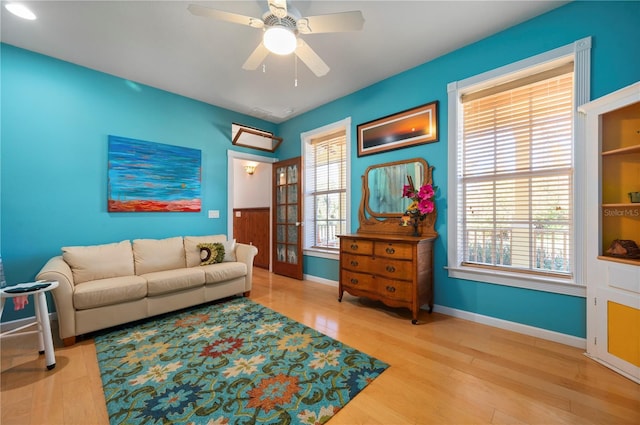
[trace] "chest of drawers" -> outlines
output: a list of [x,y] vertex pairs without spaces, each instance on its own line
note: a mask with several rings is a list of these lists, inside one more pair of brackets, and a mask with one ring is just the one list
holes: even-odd
[[339,300],[341,301],[344,292],[377,300],[391,307],[405,307],[412,311],[412,323],[417,323],[418,313],[422,305],[427,305],[430,313],[433,307],[433,242],[436,237],[416,237],[400,235],[370,234],[357,233],[340,236],[340,259]]

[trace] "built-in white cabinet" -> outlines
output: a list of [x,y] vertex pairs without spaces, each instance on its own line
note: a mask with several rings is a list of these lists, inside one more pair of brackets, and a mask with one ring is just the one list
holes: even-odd
[[585,186],[585,274],[587,286],[587,355],[635,381],[640,383],[640,253],[633,248],[634,244],[640,246],[640,202],[636,202],[634,192],[640,192],[640,82],[639,82],[581,106],[578,111],[586,115],[586,158],[587,180]]

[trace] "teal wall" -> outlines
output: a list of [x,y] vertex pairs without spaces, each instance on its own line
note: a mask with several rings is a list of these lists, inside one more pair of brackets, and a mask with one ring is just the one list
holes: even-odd
[[[277,125],[146,86],[133,84],[122,79],[7,45],[1,44],[1,192],[1,251],[8,284],[31,280],[50,257],[60,254],[61,246],[105,243],[137,238],[158,238],[182,235],[227,234],[227,149],[255,153],[255,151],[231,145],[231,123],[236,122],[275,132]],[[202,150],[201,190],[202,212],[196,213],[107,213],[107,143],[108,135],[114,135]],[[32,305],[15,315],[11,310],[3,314],[3,321],[33,315]],[[208,209],[220,210],[221,219],[207,219]]]
[[[447,278],[446,270],[447,222],[447,84],[591,36],[593,45],[591,95],[593,99],[640,80],[640,57],[637,53],[640,36],[640,2],[573,2],[565,6],[337,100],[277,126],[239,114],[144,86],[134,91],[124,80],[5,45],[1,49],[1,226],[0,246],[9,282],[31,280],[46,260],[65,245],[99,243],[142,237],[160,237],[188,234],[226,233],[227,149],[243,150],[230,144],[230,123],[235,121],[272,131],[286,140],[275,155],[282,160],[300,155],[300,134],[348,117],[352,117],[352,230],[357,229],[357,208],[361,198],[360,177],[368,165],[421,156],[434,166],[434,182],[440,189],[437,196],[438,219],[436,229],[440,235],[435,248],[435,295],[437,304],[577,336],[585,337],[586,306],[583,298]],[[106,212],[106,142],[109,134],[200,149],[203,155],[202,186],[203,213],[126,213],[110,214]],[[355,139],[358,124],[435,100],[439,101],[440,142],[357,158]],[[305,273],[331,280],[338,280],[338,261],[305,256]],[[219,209],[224,217],[216,221],[205,218],[207,209]],[[3,320],[34,314],[28,310],[21,315],[4,315]]]
[[[350,116],[352,120],[352,168],[351,172],[352,192],[352,231],[357,229],[357,209],[361,196],[360,177],[369,165],[421,156],[434,166],[434,184],[439,187],[436,202],[438,213],[436,228],[439,234],[434,253],[435,275],[435,303],[441,305],[580,337],[586,337],[586,306],[584,298],[449,278],[444,268],[447,264],[447,170],[448,138],[447,125],[448,115],[447,84],[563,46],[585,37],[592,36],[592,73],[591,96],[596,98],[640,80],[640,2],[574,2],[543,15],[330,103],[280,125],[279,134],[287,140],[299,139],[299,134]],[[358,124],[435,100],[439,101],[440,142],[357,158],[356,129]],[[329,267],[325,259],[307,257],[305,263],[306,270],[317,270],[319,276],[332,279],[338,266]],[[280,158],[300,156],[299,144],[290,143],[279,151]]]

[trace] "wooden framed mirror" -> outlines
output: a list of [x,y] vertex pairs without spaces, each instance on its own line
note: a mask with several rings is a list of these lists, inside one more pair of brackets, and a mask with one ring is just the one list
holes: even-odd
[[[359,233],[411,234],[413,230],[411,227],[401,226],[401,218],[412,200],[402,197],[403,188],[408,182],[407,176],[411,176],[416,186],[433,183],[432,177],[433,169],[422,157],[374,165],[367,168],[362,178],[362,197],[359,210]],[[419,226],[421,234],[425,236],[437,236],[434,227],[437,213],[434,209]]]

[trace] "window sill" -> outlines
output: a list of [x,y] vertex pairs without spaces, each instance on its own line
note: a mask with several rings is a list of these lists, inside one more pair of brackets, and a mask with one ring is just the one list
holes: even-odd
[[314,248],[307,248],[303,250],[303,255],[328,259],[335,260],[339,260],[339,252],[332,250],[325,250]]
[[500,272],[495,270],[482,270],[469,267],[445,267],[448,271],[448,277],[455,278],[521,288],[561,294],[582,297],[586,297],[586,286],[561,279],[555,279],[550,277],[528,276],[524,276],[519,273]]

